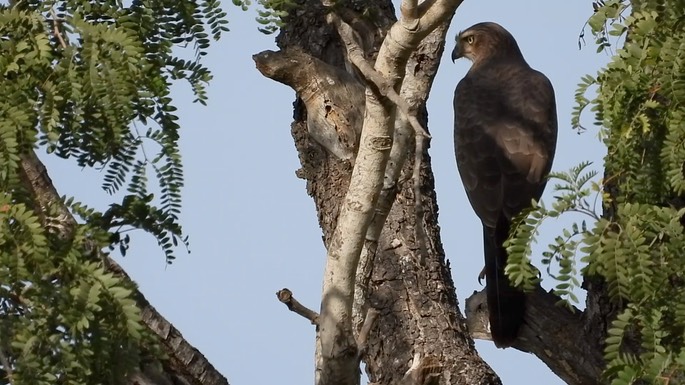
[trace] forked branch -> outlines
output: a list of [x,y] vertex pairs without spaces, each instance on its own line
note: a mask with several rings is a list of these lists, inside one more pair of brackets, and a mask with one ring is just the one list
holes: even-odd
[[363,50],[360,43],[355,40],[355,34],[351,26],[334,13],[329,13],[327,16],[328,22],[335,26],[346,47],[348,57],[353,65],[359,70],[366,80],[374,86],[382,96],[387,97],[399,110],[405,117],[414,129],[416,133],[428,138],[430,138],[429,134],[416,117],[416,111],[412,111],[410,105],[395,90],[393,85],[383,77],[383,75],[376,71],[368,60],[364,57]]
[[[330,384],[352,385],[358,383],[358,369],[355,356],[349,353],[355,349],[352,337],[353,332],[351,315],[353,304],[356,273],[367,230],[375,212],[375,208],[383,182],[394,134],[395,108],[384,100],[377,87],[366,86],[365,116],[359,147],[348,190],[341,207],[336,227],[329,245],[324,280],[319,332],[320,342],[317,348],[317,385]],[[443,9],[434,14],[429,7],[424,15],[419,15],[421,21],[414,26],[405,20],[392,26],[382,44],[377,57],[374,68],[390,85],[395,91],[401,88],[409,57],[423,39],[443,22],[451,17],[461,1],[436,1],[433,6]],[[415,0],[404,0],[409,2],[405,8],[411,8]]]

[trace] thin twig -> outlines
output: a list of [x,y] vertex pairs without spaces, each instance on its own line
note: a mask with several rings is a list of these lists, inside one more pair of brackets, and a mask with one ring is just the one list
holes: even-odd
[[338,32],[346,47],[350,61],[357,67],[366,80],[373,84],[384,97],[386,97],[397,106],[398,110],[404,115],[416,132],[419,133],[425,137],[430,138],[429,134],[419,121],[409,105],[395,90],[390,83],[385,79],[383,75],[376,71],[368,60],[364,56],[361,46],[354,38],[354,32],[351,26],[342,20],[339,16],[334,13],[329,13],[327,16],[328,22],[336,26]]
[[50,9],[50,13],[53,18],[53,32],[55,36],[56,36],[62,47],[66,50],[67,46],[63,38],[60,30],[59,29],[57,16],[53,9]]
[[285,288],[276,293],[278,300],[283,303],[287,306],[289,310],[309,320],[314,325],[318,325],[319,314],[312,310],[307,308],[296,300],[293,296],[292,292],[289,289]]
[[368,340],[368,336],[371,330],[374,325],[376,320],[380,313],[377,309],[373,308],[369,308],[368,310],[357,339],[357,343],[358,351],[361,354],[366,351]]

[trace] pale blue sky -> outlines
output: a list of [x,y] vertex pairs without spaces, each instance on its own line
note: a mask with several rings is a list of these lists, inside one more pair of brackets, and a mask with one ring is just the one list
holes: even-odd
[[[190,237],[192,254],[186,255],[179,249],[177,262],[166,268],[163,253],[150,236],[136,236],[126,258],[116,257],[137,282],[152,304],[235,385],[280,384],[313,384],[314,329],[306,320],[293,314],[276,300],[275,291],[287,286],[300,301],[318,310],[325,254],[313,204],[305,190],[305,182],[295,177],[299,163],[290,133],[294,92],[285,86],[265,78],[256,71],[251,55],[266,49],[276,49],[273,36],[259,34],[253,12],[244,13],[226,1],[223,8],[229,13],[231,31],[212,47],[206,62],[215,77],[209,88],[209,106],[192,104],[192,94],[178,92],[175,98],[183,128],[181,146],[186,175],[182,224]],[[470,66],[464,59],[452,65],[449,56],[457,32],[479,21],[499,22],[515,36],[529,64],[549,76],[556,90],[560,132],[554,170],[565,170],[583,160],[593,160],[599,170],[604,149],[593,131],[578,136],[570,127],[570,115],[577,83],[583,74],[594,74],[609,57],[604,53],[597,54],[590,36],[586,48],[578,50],[578,35],[592,11],[591,1],[545,1],[465,0],[453,20],[443,60],[428,102],[429,128],[433,137],[430,150],[436,181],[442,241],[451,264],[460,304],[475,290],[481,290],[476,278],[483,264],[480,224],[469,206],[455,168],[452,139],[452,96],[455,85]],[[498,351],[491,342],[476,342],[480,353],[497,370],[505,384],[562,384],[536,357],[510,349]],[[89,204],[104,208],[111,200],[99,187],[100,174],[43,156],[60,193],[80,196]],[[547,245],[555,234],[550,225],[542,230],[541,243]]]

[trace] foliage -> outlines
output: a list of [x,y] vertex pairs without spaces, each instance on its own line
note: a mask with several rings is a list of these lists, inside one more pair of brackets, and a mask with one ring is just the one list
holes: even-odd
[[[521,266],[529,261],[529,242],[533,240],[541,221],[567,211],[585,211],[593,220],[592,226],[574,225],[561,236],[544,256],[550,261],[553,256],[562,268],[556,292],[571,297],[566,289],[579,286],[572,276],[576,269],[576,251],[581,251],[582,276],[601,278],[606,284],[609,298],[618,311],[608,330],[605,351],[607,381],[614,385],[641,383],[681,383],[685,368],[685,233],[685,62],[685,0],[624,1],[609,0],[595,2],[595,13],[588,21],[600,50],[615,50],[612,61],[596,75],[582,78],[576,97],[577,105],[572,118],[573,125],[581,131],[580,114],[589,106],[594,113],[596,124],[601,126],[601,137],[609,150],[605,160],[605,174],[602,182],[604,215],[600,218],[582,202],[596,187],[582,188],[587,179],[578,172],[585,164],[566,173],[552,175],[565,183],[556,188],[562,192],[549,211],[541,203],[517,228],[508,249],[516,255],[515,266],[508,267],[510,273],[518,282],[531,282],[532,276]],[[589,99],[586,91],[597,85],[597,96]]]
[[92,384],[96,383],[109,384],[121,383],[121,373],[127,373],[136,363],[139,344],[153,342],[140,323],[140,312],[131,296],[134,286],[104,271],[101,263],[92,260],[86,252],[93,247],[90,243],[108,239],[106,234],[92,234],[87,226],[79,226],[71,247],[55,251],[35,215],[22,204],[11,204],[7,211],[1,213],[0,250],[0,309],[2,316],[0,323],[1,348],[7,362],[3,362],[3,369],[10,365],[12,384]]
[[[288,15],[289,11],[293,9],[297,4],[293,0],[257,0],[259,7],[257,10],[257,15],[256,20],[260,26],[258,30],[265,34],[271,34],[279,30],[284,24],[284,20]],[[253,2],[251,0],[233,0],[234,5],[241,7],[245,12]]]
[[[587,170],[592,163],[584,162],[566,172],[552,172],[549,177],[551,181],[558,180],[553,189],[560,194],[556,196],[551,208],[547,208],[543,202],[533,202],[531,211],[523,213],[512,230],[512,235],[505,245],[509,254],[506,271],[516,284],[531,289],[538,281],[538,272],[530,264],[532,251],[531,244],[535,242],[541,226],[545,220],[558,218],[568,213],[576,213],[581,214],[593,222],[599,219],[595,209],[597,193],[601,187],[592,179],[597,175],[597,171]],[[583,237],[588,231],[586,219],[579,223],[574,222],[569,229],[563,229],[562,235],[557,236],[554,241],[542,255],[541,263],[547,266],[546,271],[559,282],[554,289],[555,294],[565,300],[563,304],[569,305],[578,301],[573,291],[579,287],[577,262],[576,257],[581,246]]]
[[[0,3],[0,116],[0,304],[0,377],[16,384],[118,384],[137,362],[140,347],[153,345],[140,323],[140,313],[132,297],[134,286],[105,271],[100,250],[118,247],[124,254],[131,242],[126,232],[140,228],[156,237],[169,262],[173,260],[176,245],[188,242],[178,222],[183,182],[176,108],[170,95],[172,85],[180,79],[187,81],[198,103],[206,104],[206,85],[212,74],[200,63],[211,42],[227,30],[225,16],[217,0],[134,0],[124,7],[119,1],[53,0],[23,0]],[[73,160],[80,166],[104,169],[103,189],[118,199],[103,213],[88,207],[76,197],[60,203],[81,219],[70,239],[60,239],[50,227],[65,219],[49,216],[56,208],[39,205],[19,176],[22,154],[41,148],[51,155]]]

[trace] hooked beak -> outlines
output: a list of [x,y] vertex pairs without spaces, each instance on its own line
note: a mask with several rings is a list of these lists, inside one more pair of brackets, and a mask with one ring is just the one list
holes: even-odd
[[457,40],[454,50],[452,51],[451,58],[453,62],[453,63],[458,59],[462,57],[463,55],[461,51],[461,48],[458,41]]

